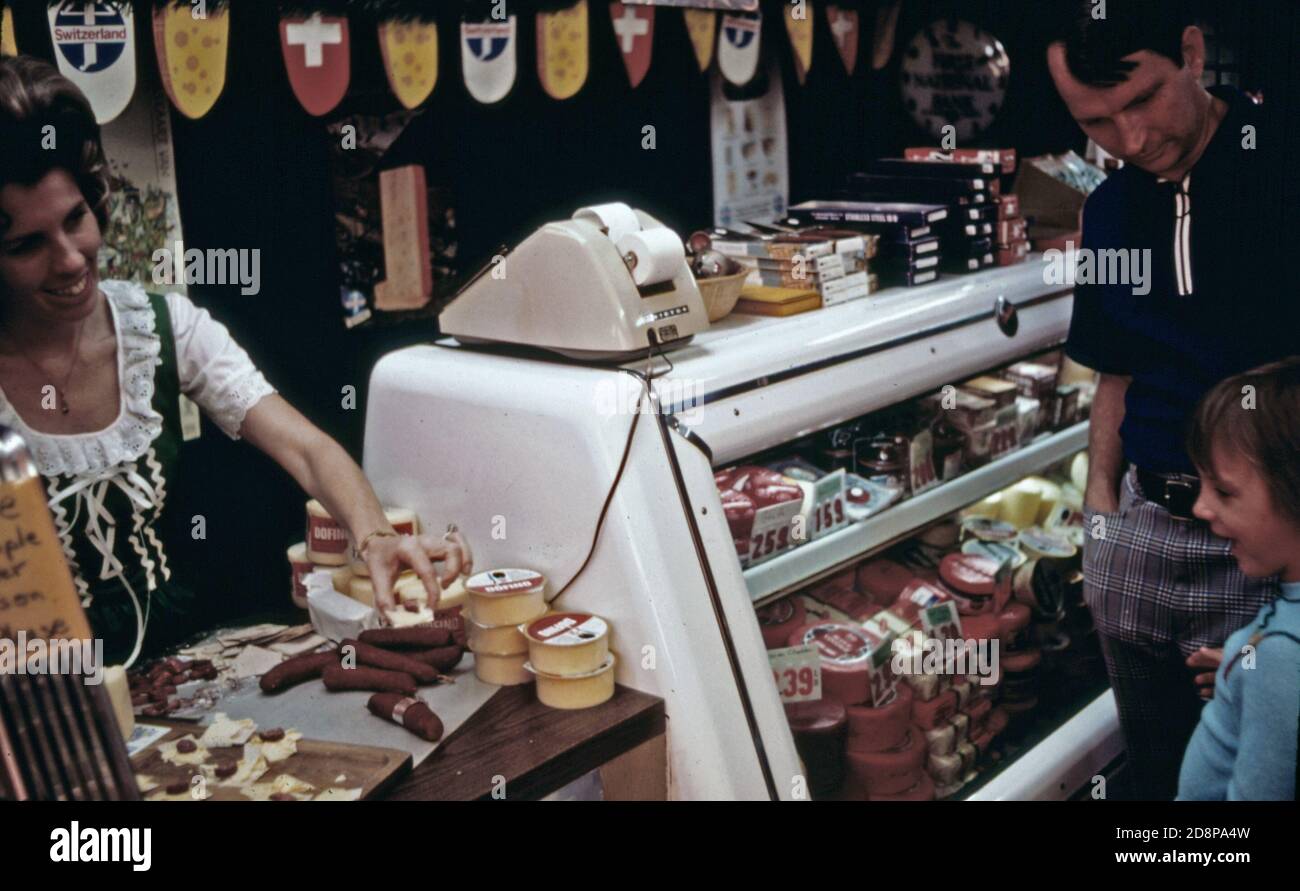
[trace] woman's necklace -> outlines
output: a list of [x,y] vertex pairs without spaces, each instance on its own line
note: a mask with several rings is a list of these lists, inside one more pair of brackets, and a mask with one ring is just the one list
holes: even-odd
[[[80,345],[82,333],[87,319],[83,319],[78,327],[74,340],[73,358],[64,377],[62,386],[56,386],[56,397],[62,414],[66,415],[72,410],[66,396],[67,388],[80,356]],[[45,378],[54,378],[42,366],[15,342],[12,342],[16,352],[29,363]]]

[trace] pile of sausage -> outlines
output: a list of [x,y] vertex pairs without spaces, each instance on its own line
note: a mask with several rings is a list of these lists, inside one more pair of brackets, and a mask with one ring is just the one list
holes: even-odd
[[442,723],[427,705],[415,697],[418,687],[437,683],[462,660],[466,642],[463,624],[457,623],[450,628],[437,625],[374,629],[361,632],[357,639],[346,639],[334,650],[301,655],[286,660],[261,676],[260,687],[267,694],[277,694],[305,682],[319,678],[328,691],[368,691],[374,693],[367,706],[374,714],[405,727],[426,740],[437,741],[442,735]]
[[218,672],[211,661],[206,659],[188,660],[173,656],[157,661],[146,667],[132,670],[127,674],[133,708],[141,715],[152,717],[164,716],[183,704],[178,695],[178,686],[193,681],[209,681],[218,679]]

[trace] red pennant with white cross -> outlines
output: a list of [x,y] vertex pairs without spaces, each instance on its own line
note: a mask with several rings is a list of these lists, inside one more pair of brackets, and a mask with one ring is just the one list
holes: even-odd
[[611,2],[610,9],[613,31],[625,64],[631,85],[634,89],[641,83],[648,71],[652,56],[654,17],[654,7],[629,5],[619,2]]
[[347,90],[350,78],[350,48],[347,18],[314,13],[310,17],[286,16],[280,20],[279,30],[283,56],[293,92],[306,110],[315,117],[329,112],[341,101]]

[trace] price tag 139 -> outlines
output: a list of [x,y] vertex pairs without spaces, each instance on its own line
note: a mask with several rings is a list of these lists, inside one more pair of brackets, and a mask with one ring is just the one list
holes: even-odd
[[750,538],[749,566],[752,566],[763,562],[787,550],[793,545],[792,532],[793,521],[800,513],[802,506],[802,499],[795,500],[767,506],[756,511]]
[[873,649],[870,658],[870,675],[869,680],[873,706],[880,707],[892,701],[895,695],[898,679],[894,672],[892,663],[894,635],[890,634],[879,646]]
[[820,658],[816,644],[807,644],[801,646],[769,650],[768,655],[776,686],[783,702],[798,702],[822,699]]
[[849,523],[845,505],[845,470],[841,469],[813,483],[814,493],[814,502],[813,513],[810,521],[811,527],[808,531],[810,540],[816,540]]

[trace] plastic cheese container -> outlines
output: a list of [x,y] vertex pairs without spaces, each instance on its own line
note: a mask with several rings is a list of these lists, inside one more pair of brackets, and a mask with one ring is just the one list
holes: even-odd
[[594,670],[580,674],[564,676],[542,672],[529,662],[525,662],[524,669],[536,678],[538,699],[545,705],[558,709],[584,709],[604,703],[613,696],[615,688],[614,655],[609,653],[604,662]]
[[302,609],[307,609],[306,588],[303,579],[305,575],[315,570],[315,566],[307,556],[307,550],[305,542],[301,542],[289,548],[287,552],[287,557],[291,570],[291,599],[295,607]]
[[533,676],[526,667],[528,657],[526,652],[510,655],[499,656],[476,652],[474,656],[476,676],[486,683],[503,686],[525,684],[533,681]]
[[502,656],[516,656],[528,653],[528,641],[517,626],[502,626],[494,628],[484,626],[467,619],[468,648],[477,655]]
[[527,640],[530,663],[537,672],[561,676],[580,676],[599,670],[605,663],[609,654],[609,624],[601,617],[583,613],[552,613],[520,626],[519,630]]
[[349,543],[347,533],[331,516],[320,502],[314,499],[306,504],[307,521],[306,526],[306,540],[307,554],[313,563],[328,566],[339,566],[349,563],[348,550]]
[[871,700],[869,662],[873,648],[880,645],[882,641],[858,625],[825,621],[807,624],[791,633],[788,646],[817,645],[822,671],[823,698],[833,699],[846,706],[859,704]]
[[491,627],[523,624],[546,613],[545,588],[546,580],[542,574],[527,569],[499,569],[476,574],[466,582],[470,618],[481,625]]

